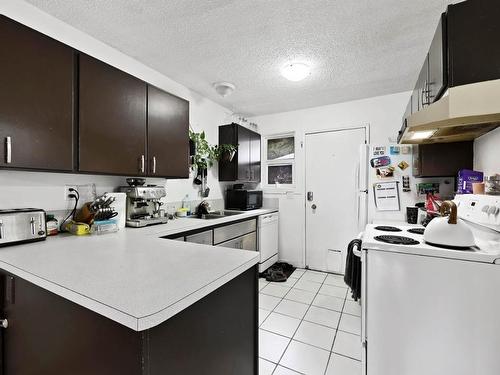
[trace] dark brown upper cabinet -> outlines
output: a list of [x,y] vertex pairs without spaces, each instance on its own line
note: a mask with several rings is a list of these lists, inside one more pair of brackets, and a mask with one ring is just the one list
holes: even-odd
[[414,145],[413,151],[414,167],[413,174],[417,177],[456,177],[460,169],[473,169],[473,141],[459,142],[437,144],[428,144]]
[[234,124],[223,125],[219,127],[219,144],[232,144],[238,146],[237,152],[231,161],[220,160],[219,164],[219,181],[261,182],[261,135],[240,125]]
[[250,181],[255,182],[261,182],[261,138],[260,134],[251,131],[250,136]]
[[146,116],[147,90],[146,83],[122,71],[84,54],[80,54],[79,61],[79,172],[98,173],[120,175],[143,176],[147,174],[148,166],[146,147]]
[[148,175],[158,177],[189,178],[189,102],[185,100],[165,92],[149,84],[148,89],[148,148],[149,164]]
[[449,5],[445,13],[440,16],[438,24],[411,97],[411,113],[405,112],[398,138],[400,142],[407,126],[406,119],[412,114],[417,112],[439,100],[448,88],[485,81],[500,79],[500,45],[497,40],[500,33],[500,2],[496,0],[469,0]]
[[76,172],[131,176],[150,176],[176,178],[187,178],[189,174],[189,102],[151,86],[137,78],[61,43],[4,16],[0,16],[0,44],[3,52],[0,57],[0,168]]
[[42,34],[5,17],[0,15],[0,44],[2,51],[0,55],[0,128],[1,152],[0,167],[41,170],[69,171],[73,170],[74,121],[73,100],[75,73],[75,54],[73,49]]

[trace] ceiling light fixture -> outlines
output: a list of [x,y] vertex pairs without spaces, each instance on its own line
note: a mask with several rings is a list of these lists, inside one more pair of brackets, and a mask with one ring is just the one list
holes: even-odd
[[411,139],[414,140],[418,140],[427,139],[431,137],[436,133],[437,129],[432,129],[434,130],[418,131],[414,132],[411,136]]
[[287,79],[294,82],[302,80],[309,76],[311,71],[309,65],[302,63],[288,63],[281,69],[281,74]]
[[236,88],[234,84],[227,82],[217,82],[213,84],[213,86],[215,90],[220,96],[225,97],[231,94],[235,89]]

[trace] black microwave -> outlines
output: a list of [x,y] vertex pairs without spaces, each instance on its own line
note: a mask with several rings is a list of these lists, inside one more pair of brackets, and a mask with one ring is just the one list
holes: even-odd
[[248,210],[257,209],[262,207],[263,195],[261,190],[255,190],[233,189],[228,189],[226,192],[226,209],[241,210]]

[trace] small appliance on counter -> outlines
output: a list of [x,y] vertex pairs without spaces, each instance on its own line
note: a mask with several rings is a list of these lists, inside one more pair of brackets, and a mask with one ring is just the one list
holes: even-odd
[[12,245],[14,244],[38,241],[45,240],[47,236],[46,229],[46,214],[44,210],[32,208],[26,208],[24,209],[6,209],[0,210],[0,246]]
[[226,194],[226,200],[225,205],[226,209],[237,210],[245,211],[248,210],[258,209],[262,207],[263,198],[263,194],[261,190],[249,190],[243,189],[243,184],[235,184],[232,189],[227,189]]
[[128,186],[120,187],[119,191],[127,194],[126,203],[126,226],[131,227],[144,227],[149,225],[162,224],[167,223],[168,219],[163,213],[164,210],[160,209],[163,204],[160,200],[161,198],[166,196],[166,190],[164,187],[152,185],[148,185],[144,186]]

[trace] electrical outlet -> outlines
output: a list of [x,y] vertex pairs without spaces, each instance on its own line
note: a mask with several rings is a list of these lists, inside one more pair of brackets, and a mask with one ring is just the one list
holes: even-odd
[[73,189],[78,190],[77,187],[77,185],[65,185],[64,192],[64,197],[66,201],[70,201],[74,199],[72,197],[71,199],[69,195],[73,193],[68,189]]
[[91,201],[95,200],[96,196],[96,189],[95,184],[86,184],[84,185],[65,185],[64,193],[65,195],[65,200],[68,201],[74,200],[68,196],[73,193],[69,190],[71,188],[77,190],[79,194],[80,198],[80,203]]

